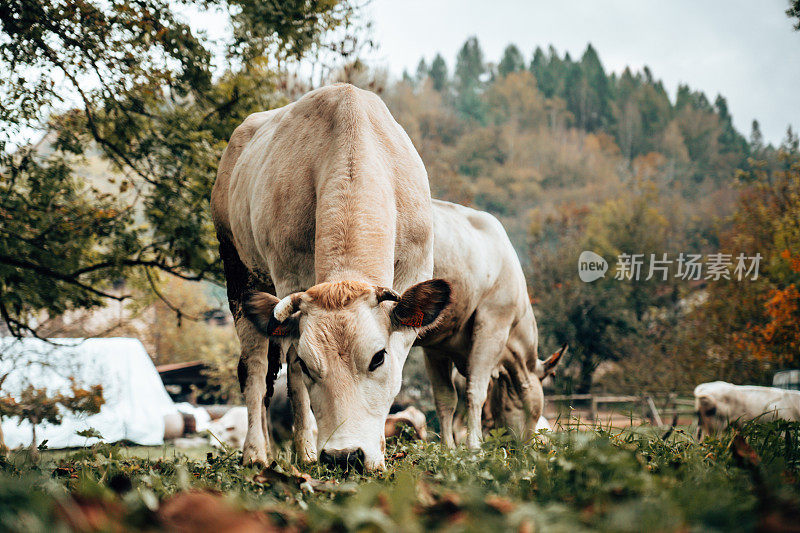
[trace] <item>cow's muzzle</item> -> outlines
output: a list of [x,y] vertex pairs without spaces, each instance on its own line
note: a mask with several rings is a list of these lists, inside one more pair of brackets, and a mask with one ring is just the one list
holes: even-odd
[[333,468],[338,467],[347,470],[352,469],[361,472],[364,470],[365,462],[365,455],[362,449],[329,450],[323,450],[320,455],[320,459],[321,463]]

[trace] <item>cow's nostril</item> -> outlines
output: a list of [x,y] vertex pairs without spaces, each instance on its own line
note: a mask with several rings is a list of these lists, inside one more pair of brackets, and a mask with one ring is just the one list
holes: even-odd
[[362,449],[358,448],[352,458],[355,461],[363,467],[364,463],[365,455]]
[[329,450],[323,450],[320,455],[320,461],[324,464],[330,467],[340,467],[346,470],[352,468],[359,471],[363,470],[365,456],[363,450],[359,448],[360,449]]

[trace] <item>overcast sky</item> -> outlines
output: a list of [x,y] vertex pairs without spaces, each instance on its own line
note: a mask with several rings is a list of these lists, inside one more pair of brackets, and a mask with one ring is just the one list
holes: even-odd
[[680,82],[705,92],[711,100],[719,93],[726,97],[737,128],[747,136],[753,119],[759,120],[765,139],[776,144],[784,137],[787,125],[800,126],[800,32],[793,31],[791,21],[785,14],[789,0],[574,0],[570,1],[494,0],[374,0],[368,5],[366,15],[374,23],[373,36],[380,46],[371,59],[399,76],[406,67],[412,74],[422,55],[429,61],[438,50],[446,58],[451,73],[457,51],[469,35],[477,35],[487,60],[496,62],[509,42],[517,44],[529,60],[535,47],[553,44],[560,52],[569,51],[573,58],[579,58],[589,41],[595,46],[606,69],[621,72],[627,64],[636,70],[647,64],[656,78],[662,79],[672,98]]

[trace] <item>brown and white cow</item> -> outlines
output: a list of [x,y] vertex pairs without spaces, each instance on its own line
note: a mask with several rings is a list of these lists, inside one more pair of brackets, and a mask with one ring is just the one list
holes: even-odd
[[452,292],[452,303],[442,314],[435,328],[424,334],[417,343],[423,347],[445,445],[454,446],[453,421],[457,400],[452,371],[454,366],[466,379],[467,413],[467,445],[472,448],[479,447],[482,432],[481,415],[492,382],[490,401],[487,405],[492,416],[492,425],[510,427],[522,439],[533,433],[543,407],[543,394],[540,381],[551,372],[562,356],[566,347],[545,362],[538,359],[538,331],[521,266],[515,251],[504,229],[498,220],[489,214],[451,203],[433,200],[435,239],[435,257],[434,276],[449,280]]
[[[345,84],[338,84],[315,90],[285,107],[251,115],[235,130],[222,158],[212,196],[212,210],[227,281],[229,301],[242,347],[240,377],[248,413],[248,429],[243,451],[244,463],[267,462],[266,408],[263,401],[280,366],[281,353],[289,365],[289,385],[294,417],[294,445],[301,460],[321,459],[335,463],[360,458],[368,469],[384,467],[384,422],[401,384],[401,372],[416,335],[432,325],[451,299],[448,283],[433,279],[433,237],[430,193],[426,170],[408,137],[376,95]],[[316,442],[312,431],[312,409],[319,429]]]

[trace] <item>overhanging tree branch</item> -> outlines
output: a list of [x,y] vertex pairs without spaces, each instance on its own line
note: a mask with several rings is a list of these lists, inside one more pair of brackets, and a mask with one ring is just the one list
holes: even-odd
[[55,271],[47,267],[11,257],[0,255],[0,263],[32,271],[40,275],[76,286],[85,291],[104,298],[120,301],[130,298],[130,295],[116,295],[105,292],[79,281],[73,276]]

